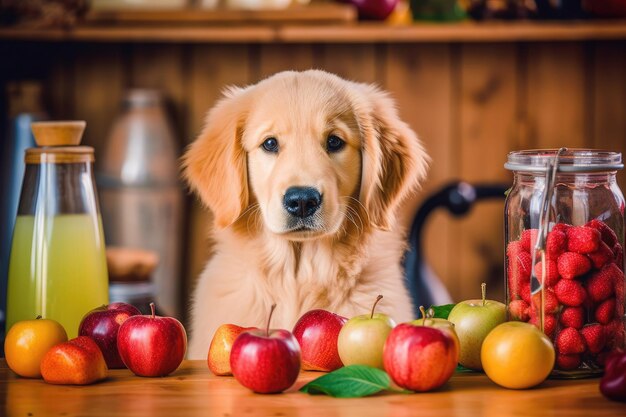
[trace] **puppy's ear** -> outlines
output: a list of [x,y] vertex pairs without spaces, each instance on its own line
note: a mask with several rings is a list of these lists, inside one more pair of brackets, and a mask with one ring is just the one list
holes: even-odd
[[397,206],[414,191],[425,177],[430,159],[414,131],[399,118],[394,101],[385,93],[372,86],[362,85],[362,90],[365,94],[365,102],[360,106],[361,114],[360,126],[363,138],[362,151],[363,156],[362,179],[360,198],[368,213],[373,226],[385,230],[391,228]]
[[202,132],[192,145],[188,149],[183,157],[184,176],[194,191],[198,193],[203,203],[209,207],[214,214],[216,226],[220,228],[226,227],[234,223],[247,207],[249,199],[247,179],[247,172],[246,153],[242,145],[241,139],[244,125],[248,110],[248,101],[244,90],[236,88],[230,88],[225,92],[224,97],[208,112]]

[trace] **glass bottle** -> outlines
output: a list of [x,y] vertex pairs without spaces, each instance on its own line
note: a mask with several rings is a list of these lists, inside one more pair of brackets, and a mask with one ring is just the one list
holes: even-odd
[[563,149],[556,149],[519,151],[510,153],[505,167],[514,172],[514,181],[505,204],[506,275],[505,282],[509,319],[526,321],[536,325],[550,337],[555,347],[557,356],[553,376],[570,378],[601,374],[605,357],[610,350],[624,347],[624,198],[616,182],[616,171],[623,168],[621,153],[584,149]]
[[108,303],[108,283],[104,241],[93,172],[94,153],[92,147],[78,146],[85,127],[85,121],[65,122],[36,122],[31,125],[38,147],[27,149],[25,153],[26,166],[17,216],[14,228],[9,268],[7,328],[19,320],[33,319],[38,315],[61,322],[70,338],[77,336],[79,323],[86,312],[100,305]]

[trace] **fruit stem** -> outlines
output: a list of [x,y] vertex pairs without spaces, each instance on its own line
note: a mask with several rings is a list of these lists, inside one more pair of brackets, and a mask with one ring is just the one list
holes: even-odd
[[383,297],[383,295],[378,295],[372,307],[370,318],[371,319],[373,319],[373,315],[374,315],[375,308],[378,303]]
[[426,312],[424,306],[420,306],[419,309],[422,315],[423,322],[422,325],[425,326],[426,316]]
[[36,320],[38,320],[42,319],[42,315],[37,315],[36,318]]
[[482,306],[485,306],[486,298],[486,283],[482,282],[484,283],[481,283],[481,287],[482,301]]
[[274,311],[276,307],[276,303],[271,306],[271,308],[267,322],[266,331],[266,336],[269,337],[270,322]]
[[150,305],[151,313],[151,318],[155,319],[155,304],[156,303],[152,302],[148,305]]

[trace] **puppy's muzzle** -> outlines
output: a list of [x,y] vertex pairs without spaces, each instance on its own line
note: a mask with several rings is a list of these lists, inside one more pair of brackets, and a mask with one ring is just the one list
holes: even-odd
[[311,187],[290,187],[285,193],[283,200],[283,205],[286,211],[293,216],[302,219],[312,216],[319,208],[322,202],[322,196],[319,191]]

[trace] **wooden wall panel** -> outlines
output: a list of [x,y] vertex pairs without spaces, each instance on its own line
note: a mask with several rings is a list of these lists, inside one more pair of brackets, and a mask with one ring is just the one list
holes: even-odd
[[281,71],[288,70],[296,70],[300,71],[315,68],[314,64],[316,51],[314,46],[309,44],[283,45],[269,44],[265,44],[258,47],[253,53],[258,53],[258,62],[251,62],[252,69],[254,78],[253,82],[267,77]]
[[[451,74],[452,68],[451,47],[447,45],[410,45],[389,45],[384,61],[383,85],[396,99],[400,115],[419,135],[432,159],[427,180],[419,194],[405,205],[400,218],[405,225],[410,226],[415,210],[424,197],[458,175],[458,166],[455,159],[453,135],[455,122],[453,105],[454,95]],[[453,297],[459,296],[458,286],[450,284],[456,281],[451,278],[450,246],[451,242],[449,215],[439,212],[433,215],[427,226],[424,239],[426,256],[434,271],[448,287]]]
[[59,120],[65,120],[74,118],[74,77],[76,68],[75,63],[75,50],[68,45],[59,45],[57,52],[59,59],[53,60],[50,64],[50,70],[46,77],[46,100],[51,118]]
[[96,48],[89,45],[76,45],[73,73],[73,81],[70,86],[72,94],[73,118],[86,120],[87,124],[84,136],[83,143],[94,146],[96,150],[96,156],[102,153],[102,149],[113,123],[119,112],[119,105],[125,88],[127,73],[125,67],[125,58],[122,47],[114,45],[102,45]]
[[583,147],[587,145],[588,120],[585,116],[589,113],[586,78],[585,49],[583,44],[577,43],[538,43],[529,45],[525,63],[527,74],[526,109],[530,124],[532,146],[544,148],[557,148],[562,146],[577,147]]
[[188,69],[185,64],[188,58],[188,47],[180,45],[166,45],[138,44],[132,46],[130,62],[128,88],[140,88],[157,89],[161,91],[166,101],[168,113],[173,124],[180,144],[184,144],[188,135],[188,128],[185,117],[188,112],[188,100],[189,102],[187,83],[188,79],[187,74]]
[[[507,155],[517,141],[516,118],[518,113],[517,68],[517,53],[515,45],[500,44],[496,45],[464,45],[461,50],[460,69],[460,81],[458,155],[461,179],[470,183],[511,183],[511,176],[503,167]],[[457,256],[451,266],[451,276],[456,277],[459,292],[465,296],[480,297],[480,282],[488,282],[488,298],[503,299],[503,217],[504,195],[502,199],[478,203],[469,215],[452,225],[452,234],[458,237],[452,241]]]
[[[593,134],[591,141],[593,147],[622,152],[623,157],[626,156],[626,45],[622,42],[608,42],[595,45],[593,65],[593,114],[591,115],[593,124]],[[626,173],[623,169],[618,175],[618,182],[624,193],[626,190]]]
[[[245,47],[235,48],[231,46],[213,45],[197,45],[192,48],[190,54],[190,65],[188,89],[186,93],[188,104],[188,116],[185,121],[189,129],[189,134],[185,142],[190,143],[201,131],[206,113],[219,98],[224,87],[228,85],[237,85],[242,86],[248,84],[251,78],[249,56],[249,50]],[[212,216],[209,210],[203,207],[195,196],[190,196],[190,201],[187,222],[187,250],[184,251],[187,255],[183,273],[185,278],[184,283],[182,306],[188,304],[190,294],[196,281],[211,253],[212,244],[209,235],[211,227]]]
[[323,45],[321,51],[320,57],[315,62],[315,67],[335,74],[344,78],[359,82],[370,83],[380,83],[380,61],[378,58],[381,52],[375,45],[354,45],[339,44],[335,45]]

